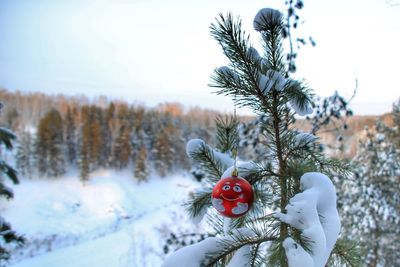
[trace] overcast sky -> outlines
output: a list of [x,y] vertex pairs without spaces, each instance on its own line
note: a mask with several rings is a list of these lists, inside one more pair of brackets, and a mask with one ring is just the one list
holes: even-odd
[[[0,0],[0,86],[12,91],[42,91],[50,93],[63,93],[68,95],[85,94],[89,96],[104,95],[152,106],[164,102],[179,102],[189,106],[197,106],[228,111],[232,110],[232,103],[230,99],[210,94],[215,90],[207,86],[214,68],[227,64],[219,46],[209,34],[209,25],[220,12],[224,13],[231,11],[242,18],[245,29],[252,35],[252,43],[259,48],[257,33],[252,29],[252,21],[257,11],[265,6],[283,10],[283,0],[168,0],[24,0]],[[307,46],[299,51],[298,70],[296,75],[305,79],[318,95],[327,96],[337,90],[349,98],[354,89],[356,77],[359,83],[357,95],[353,102],[357,114],[378,114],[391,110],[391,105],[400,95],[400,87],[398,81],[400,74],[400,6],[390,7],[386,0],[304,0],[305,7],[300,16],[306,21],[301,27],[303,37],[313,36],[317,43],[316,47]]]

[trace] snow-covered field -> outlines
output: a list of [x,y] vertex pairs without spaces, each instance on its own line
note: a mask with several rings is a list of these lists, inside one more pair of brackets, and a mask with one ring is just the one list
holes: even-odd
[[188,175],[177,175],[164,178],[152,177],[147,183],[137,184],[130,172],[118,172],[103,170],[92,174],[91,179],[87,184],[83,185],[74,173],[61,178],[51,179],[22,180],[21,184],[13,187],[15,198],[9,202],[1,202],[1,213],[12,225],[15,230],[26,237],[27,243],[23,248],[13,252],[13,258],[9,266],[18,267],[68,267],[110,266],[114,267],[135,266],[160,266],[164,258],[162,248],[169,231],[180,228],[191,227],[182,205],[188,194],[198,186],[197,182]]

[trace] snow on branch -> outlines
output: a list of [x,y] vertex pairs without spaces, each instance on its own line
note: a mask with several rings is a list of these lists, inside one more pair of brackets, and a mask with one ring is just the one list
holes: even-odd
[[234,161],[228,154],[222,153],[213,148],[206,144],[203,140],[199,139],[192,139],[187,143],[186,150],[187,154],[190,158],[195,159],[196,159],[196,155],[204,152],[208,152],[212,157],[214,159],[221,163],[225,170],[225,168],[233,165]]
[[234,229],[231,235],[220,237],[209,237],[198,243],[184,247],[169,255],[161,267],[174,267],[178,266],[193,267],[208,266],[223,256],[237,250],[233,257],[227,266],[229,267],[242,266],[246,266],[250,260],[249,256],[250,254],[250,246],[249,244],[257,242],[257,235],[251,230],[246,228]]
[[282,13],[274,9],[268,8],[262,8],[256,15],[253,22],[253,26],[256,31],[263,31],[268,30],[272,25],[272,27],[280,24],[283,18]]
[[316,172],[304,173],[301,179],[301,187],[304,191],[295,195],[290,201],[286,208],[287,214],[279,213],[276,216],[282,221],[301,231],[303,237],[310,245],[311,254],[291,238],[287,238],[283,243],[286,253],[288,259],[289,267],[299,267],[306,266],[321,267],[325,266],[334,247],[340,231],[341,225],[336,205],[336,190],[330,179],[326,175]]

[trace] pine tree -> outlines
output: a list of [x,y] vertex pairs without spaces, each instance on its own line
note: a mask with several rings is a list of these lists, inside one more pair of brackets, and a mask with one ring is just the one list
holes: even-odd
[[91,127],[92,133],[92,144],[91,157],[96,158],[96,167],[105,166],[107,161],[107,153],[106,138],[105,140],[106,134],[105,121],[103,115],[102,109],[98,107],[92,107],[92,113],[93,118]]
[[141,145],[137,156],[135,160],[135,164],[134,173],[135,178],[137,178],[139,182],[148,180],[147,179],[149,174],[147,159],[148,160],[147,150],[145,146],[146,145]]
[[116,115],[117,119],[117,132],[113,147],[113,166],[119,169],[125,168],[129,163],[131,159],[132,151],[132,129],[133,131],[132,122],[132,118],[130,117],[131,111],[126,104],[119,105],[119,109]]
[[105,128],[105,137],[104,135],[105,143],[105,151],[107,163],[107,167],[108,166],[112,165],[113,161],[112,159],[114,148],[114,144],[116,128],[115,126],[116,122],[115,110],[115,106],[113,102],[111,102],[105,112],[105,120],[106,122],[104,126]]
[[399,112],[397,103],[394,107],[392,112],[394,125],[393,127],[389,127],[378,121],[373,132],[367,129],[366,140],[361,143],[357,154],[353,162],[357,167],[353,180],[344,180],[342,186],[343,196],[342,201],[344,232],[346,235],[360,241],[366,252],[366,266],[372,267],[383,266],[400,266],[400,224],[400,211],[399,207],[400,199],[400,191],[399,187],[400,177],[400,146],[398,142],[400,134],[400,125],[398,119]]
[[[8,246],[14,244],[19,246],[24,243],[24,239],[20,236],[13,230],[12,231],[11,225],[7,222],[0,215],[0,266],[5,266],[6,263],[10,256],[10,254]],[[19,183],[16,170],[1,158],[0,159],[0,196],[8,200],[14,197],[12,190],[5,185],[4,180],[5,177],[9,179],[12,183],[17,184]],[[16,137],[9,129],[0,126],[0,149],[13,150],[13,142]],[[2,108],[2,104],[0,102],[0,109]]]
[[79,157],[78,161],[79,165],[80,177],[81,181],[86,182],[89,178],[89,174],[92,169],[91,168],[91,163],[89,154],[90,150],[91,127],[90,126],[91,124],[89,112],[89,106],[85,106],[81,108],[82,123],[79,153]]
[[119,136],[117,138],[115,142],[114,149],[114,166],[118,168],[119,169],[125,168],[129,163],[131,156],[132,147],[131,146],[131,129],[129,129],[127,125],[122,125],[119,132]]
[[89,155],[88,143],[86,142],[85,141],[82,145],[80,152],[79,159],[79,168],[80,172],[79,176],[81,181],[84,182],[88,181],[89,179],[90,170]]
[[75,112],[71,111],[72,110],[68,107],[65,119],[64,127],[65,125],[65,138],[67,153],[67,160],[69,164],[73,164],[75,163],[77,159],[76,134],[76,125],[74,115]]
[[33,146],[32,137],[30,133],[28,132],[22,132],[18,141],[17,151],[16,156],[16,166],[18,170],[21,175],[31,177],[33,169],[32,155],[33,151]]
[[60,176],[61,174],[65,173],[65,163],[64,154],[65,152],[63,136],[63,124],[62,119],[60,114],[57,110],[53,109],[48,112],[45,115],[39,122],[36,145],[36,155],[37,157],[39,174],[54,177]]
[[174,127],[169,123],[162,128],[156,133],[152,152],[154,164],[155,169],[161,177],[166,177],[167,173],[171,172],[174,162],[174,152],[173,147],[171,139],[174,135],[176,131]]
[[[254,27],[261,35],[264,49],[262,57],[249,41],[249,37],[241,28],[241,20],[235,20],[231,14],[221,16],[211,26],[211,34],[221,46],[224,53],[230,61],[230,65],[216,69],[212,77],[211,86],[218,89],[217,94],[230,96],[238,107],[249,107],[257,114],[265,118],[259,122],[265,152],[263,161],[239,163],[236,171],[234,160],[238,145],[237,121],[233,120],[218,124],[216,150],[201,140],[193,139],[186,145],[189,157],[200,164],[206,174],[204,181],[205,188],[193,195],[187,206],[190,216],[197,221],[206,216],[214,230],[212,237],[174,253],[164,263],[163,267],[168,267],[183,264],[190,266],[282,266],[299,267],[306,266],[323,267],[331,257],[331,265],[341,261],[344,265],[357,266],[353,258],[347,256],[349,245],[344,242],[338,242],[339,246],[334,247],[340,228],[340,224],[336,206],[336,195],[332,183],[326,175],[331,176],[336,173],[348,175],[348,168],[338,160],[327,158],[320,151],[317,138],[310,134],[300,132],[294,128],[294,115],[304,116],[312,113],[313,95],[304,82],[289,77],[289,68],[284,59],[282,40],[285,27],[282,14],[275,10],[266,8],[259,11],[254,20]],[[252,209],[244,216],[234,219],[221,218],[214,209],[210,209],[212,188],[222,177],[235,176],[238,170],[239,175],[251,183],[255,192],[255,202]],[[317,201],[309,197],[329,183],[326,194],[321,193]],[[322,229],[319,234],[309,235],[317,228]],[[313,219],[303,214],[313,212]],[[319,182],[325,184],[317,190]]]

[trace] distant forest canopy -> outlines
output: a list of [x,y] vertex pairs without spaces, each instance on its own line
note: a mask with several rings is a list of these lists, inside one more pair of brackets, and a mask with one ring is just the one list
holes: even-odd
[[[212,145],[215,141],[215,119],[219,116],[227,116],[216,111],[194,108],[187,109],[179,103],[165,103],[152,108],[137,104],[129,104],[121,100],[110,100],[106,97],[101,97],[91,100],[84,96],[47,95],[39,92],[30,93],[14,92],[0,89],[0,100],[4,106],[1,112],[0,125],[11,129],[17,134],[16,164],[21,176],[57,177],[71,168],[79,169],[81,180],[88,180],[91,172],[100,168],[114,168],[118,169],[131,168],[133,176],[144,181],[153,170],[162,177],[169,173],[183,169],[188,170],[190,165],[185,150],[186,142],[193,138],[200,138]],[[355,154],[358,142],[366,125],[372,129],[377,118],[373,116],[353,116],[347,123],[347,130],[341,132],[343,140],[337,145],[344,149],[335,151],[339,156],[350,157]],[[240,156],[247,159],[255,159],[261,151],[257,151],[257,119],[253,117],[239,117],[241,132]],[[324,143],[337,144],[338,134],[322,130],[319,135]],[[304,120],[297,120],[298,128],[308,131],[311,123]],[[382,119],[390,125],[390,115],[383,115]]]

